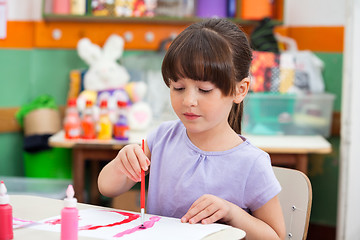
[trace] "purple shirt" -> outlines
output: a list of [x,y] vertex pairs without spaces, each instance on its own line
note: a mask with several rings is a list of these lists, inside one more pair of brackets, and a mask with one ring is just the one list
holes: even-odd
[[148,193],[147,204],[147,213],[164,216],[180,218],[186,213],[194,201],[204,194],[210,194],[215,195],[235,204],[249,212],[256,210],[278,194],[281,190],[280,185],[273,172],[270,159],[268,154],[254,146],[244,137],[240,136],[245,142],[229,150],[213,152],[202,151],[191,142],[186,133],[186,129],[180,120],[166,122],[162,124],[155,130],[149,134],[147,141],[151,154],[151,162]]

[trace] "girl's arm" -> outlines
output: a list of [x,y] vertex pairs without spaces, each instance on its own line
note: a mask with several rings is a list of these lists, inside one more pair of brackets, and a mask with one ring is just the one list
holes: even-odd
[[270,200],[264,205],[255,211],[251,215],[236,205],[213,195],[204,195],[196,200],[181,220],[183,222],[195,223],[200,222],[204,224],[212,223],[219,220],[234,227],[240,228],[246,232],[246,239],[285,239],[285,225],[281,207],[277,196]]
[[100,173],[98,179],[98,187],[100,192],[105,196],[110,197],[114,197],[119,195],[131,189],[135,184],[135,183],[140,181],[141,173],[141,168],[145,171],[147,171],[150,164],[150,152],[145,141],[145,155],[140,146],[136,144],[131,144],[124,147],[120,150],[116,157],[103,168]]
[[270,200],[265,204],[261,207],[253,212],[252,215],[249,214],[239,207],[233,204],[233,210],[231,214],[232,218],[229,223],[231,225],[243,229],[246,233],[248,239],[285,239],[286,232],[285,227],[284,219],[280,203],[276,195],[274,198]]

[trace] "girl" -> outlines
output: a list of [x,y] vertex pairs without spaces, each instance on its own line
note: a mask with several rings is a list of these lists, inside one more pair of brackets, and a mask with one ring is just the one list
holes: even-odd
[[281,188],[272,170],[269,155],[251,144],[246,138],[240,135],[243,101],[249,89],[250,82],[248,76],[252,55],[246,35],[232,22],[222,19],[211,19],[191,25],[179,34],[170,46],[163,61],[162,68],[163,79],[170,90],[171,105],[180,120],[163,123],[149,135],[145,144],[145,155],[140,146],[134,144],[125,146],[111,162],[104,167],[99,176],[98,183],[100,191],[103,195],[114,197],[130,189],[136,182],[140,181],[141,169],[150,173],[147,203],[147,213],[178,218],[183,222],[208,224],[219,221],[244,230],[248,239],[285,239],[285,226],[281,209],[277,195]]

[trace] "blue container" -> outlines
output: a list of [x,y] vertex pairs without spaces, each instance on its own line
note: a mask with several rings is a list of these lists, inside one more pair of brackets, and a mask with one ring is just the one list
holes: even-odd
[[293,118],[295,107],[296,95],[291,94],[269,93],[249,93],[244,102],[244,107],[243,128],[245,133],[252,134],[271,135],[284,134],[286,130],[293,122]]

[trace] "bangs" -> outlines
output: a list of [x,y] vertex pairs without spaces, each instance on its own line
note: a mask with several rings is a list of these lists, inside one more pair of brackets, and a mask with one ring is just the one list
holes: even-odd
[[224,95],[233,94],[235,87],[234,80],[235,76],[231,50],[224,38],[215,32],[209,29],[204,28],[202,29],[187,29],[175,39],[172,45],[167,52],[162,63],[162,70],[163,78],[168,87],[170,85],[170,81],[177,81],[180,79],[191,79],[197,81],[209,81],[219,88]]

